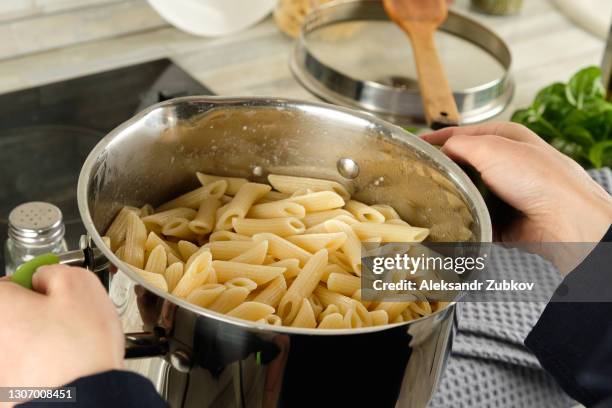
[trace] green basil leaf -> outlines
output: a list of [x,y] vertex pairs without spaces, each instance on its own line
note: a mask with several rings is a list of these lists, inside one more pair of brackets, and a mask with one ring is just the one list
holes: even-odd
[[588,153],[588,157],[591,162],[595,168],[601,168],[604,163],[605,159],[607,163],[612,157],[612,140],[605,141],[599,142],[592,146]]
[[594,138],[589,131],[585,128],[578,126],[570,126],[562,130],[563,134],[567,140],[578,144],[586,148],[590,148],[595,142]]
[[580,109],[584,106],[585,102],[595,99],[603,99],[605,96],[605,90],[601,78],[602,73],[600,67],[591,66],[578,71],[570,80],[565,88],[566,98],[570,104]]

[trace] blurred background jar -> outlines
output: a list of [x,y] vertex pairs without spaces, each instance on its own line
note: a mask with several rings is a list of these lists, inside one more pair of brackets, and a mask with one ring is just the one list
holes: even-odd
[[522,9],[523,0],[471,0],[472,6],[477,10],[488,14],[497,15],[510,15],[518,13]]

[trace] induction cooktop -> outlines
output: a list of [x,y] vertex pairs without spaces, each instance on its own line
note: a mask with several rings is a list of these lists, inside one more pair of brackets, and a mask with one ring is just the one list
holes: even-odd
[[[89,152],[105,134],[143,109],[153,104],[175,97],[193,95],[209,95],[213,93],[167,58],[59,82],[0,95],[0,240],[3,246],[7,236],[7,221],[10,211],[19,204],[30,201],[43,201],[52,203],[62,210],[66,227],[66,238],[70,248],[77,248],[79,236],[86,232],[79,218],[76,196],[77,181],[80,169]],[[4,274],[4,254],[0,250],[0,276]]]

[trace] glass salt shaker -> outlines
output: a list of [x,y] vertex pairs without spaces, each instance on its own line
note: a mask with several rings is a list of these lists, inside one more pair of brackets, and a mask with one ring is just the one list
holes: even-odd
[[45,202],[29,202],[20,205],[13,209],[9,215],[8,236],[5,246],[5,261],[6,275],[11,275],[17,267],[37,256],[46,253],[61,253],[68,249],[64,238],[65,228],[60,209],[53,205]]

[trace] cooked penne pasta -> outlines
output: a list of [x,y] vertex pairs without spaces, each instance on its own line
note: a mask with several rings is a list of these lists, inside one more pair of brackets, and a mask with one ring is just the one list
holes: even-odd
[[256,243],[252,248],[233,258],[229,260],[233,262],[252,264],[257,265],[262,265],[264,262],[267,254],[268,246],[268,241],[261,241]]
[[324,269],[323,276],[322,274],[321,281],[327,283],[330,274],[335,273],[340,274],[344,274],[353,276],[348,272],[337,264],[331,263],[329,263]]
[[264,318],[257,321],[257,323],[266,324],[277,326],[282,326],[282,321],[279,316],[278,316],[274,314],[270,314]]
[[288,289],[286,294],[282,298],[278,308],[278,314],[286,324],[290,324],[298,313],[302,299],[310,296],[317,286],[320,281],[323,270],[327,263],[328,254],[326,250],[322,249],[312,256],[305,265]]
[[221,230],[227,230],[231,229],[233,225],[232,222],[234,218],[244,218],[253,204],[271,190],[271,186],[257,183],[247,183],[242,185],[231,202],[228,203],[226,209],[219,214],[216,225],[216,229]]
[[249,291],[245,288],[237,287],[227,289],[220,294],[208,307],[212,310],[221,313],[227,313],[245,301],[249,293]]
[[374,310],[383,310],[388,314],[389,321],[393,322],[412,302],[401,302],[380,302],[378,306]]
[[325,249],[329,252],[338,250],[344,243],[347,237],[345,233],[341,232],[335,233],[307,234],[289,236],[285,239],[299,246],[309,252],[314,253],[321,249]]
[[283,193],[292,194],[301,190],[310,190],[315,192],[324,191],[330,191],[334,192],[346,200],[350,199],[350,195],[346,188],[339,183],[333,181],[320,179],[270,174],[267,179],[275,189]]
[[286,200],[297,203],[304,207],[307,212],[329,210],[339,208],[345,205],[344,201],[341,196],[336,193],[329,191],[320,191],[296,196],[292,196]]
[[164,273],[168,288],[168,292],[172,292],[182,277],[184,273],[184,264],[180,262],[176,262],[167,267]]
[[285,200],[275,201],[253,205],[246,216],[250,218],[261,218],[265,219],[270,218],[287,218],[285,217],[303,218],[306,213],[304,207],[299,204]]
[[307,298],[304,298],[295,318],[291,324],[291,326],[295,327],[310,328],[316,328],[317,324],[316,318],[312,306],[310,302]]
[[186,261],[195,253],[199,250],[198,246],[189,241],[183,240],[182,240],[177,243],[178,249],[179,254],[180,252],[181,258],[185,261]]
[[199,306],[203,307],[207,307],[211,304],[227,289],[224,285],[218,284],[205,284],[195,289],[187,296],[186,300]]
[[352,296],[361,286],[361,278],[351,275],[344,273],[331,273],[328,278],[327,282],[327,286],[329,290],[342,294],[346,296]]
[[210,251],[203,251],[198,255],[188,267],[186,267],[185,272],[173,291],[172,294],[179,297],[186,297],[197,287],[205,283],[212,269],[212,257]]
[[318,318],[319,314],[323,311],[324,307],[316,295],[314,293],[308,298],[312,307],[315,317],[316,318]]
[[147,233],[145,225],[136,213],[129,211],[127,215],[125,238],[122,260],[140,269],[142,269],[144,265],[145,251],[145,243],[147,239]]
[[292,279],[296,277],[299,273],[301,271],[300,267],[299,260],[294,258],[288,258],[290,259],[285,259],[275,262],[270,263],[267,265],[272,266],[282,267],[286,268],[283,274],[286,279]]
[[329,305],[325,307],[318,317],[319,322],[320,321],[326,317],[327,315],[335,313],[340,313],[340,309],[334,304],[329,304]]
[[138,268],[134,268],[137,272],[146,282],[159,289],[165,292],[168,292],[168,288],[167,283],[163,275],[156,273],[143,270]]
[[362,239],[374,238],[378,237],[382,239],[382,242],[421,242],[429,235],[429,229],[423,228],[386,223],[382,224],[367,222],[363,223],[353,224],[351,227],[358,237]]
[[169,264],[181,262],[181,258],[179,253],[166,241],[162,239],[154,232],[149,232],[145,244],[145,251],[151,251],[160,244],[166,251],[167,259]]
[[269,305],[253,301],[251,302],[244,302],[228,312],[227,315],[233,317],[240,318],[251,321],[256,321],[274,313],[275,309]]
[[158,273],[163,275],[166,269],[167,265],[167,257],[165,249],[162,245],[158,245],[149,255],[145,265],[144,270],[151,272]]
[[326,221],[342,215],[353,217],[351,213],[343,209],[334,209],[332,210],[328,210],[316,212],[310,212],[305,215],[301,220],[308,229],[316,225],[322,224]]
[[300,266],[302,266],[309,260],[312,255],[298,246],[277,235],[269,233],[260,233],[262,234],[257,234],[252,237],[254,241],[260,241],[267,240],[269,245],[268,249],[268,253],[278,260],[290,258],[298,259]]
[[258,203],[264,203],[282,200],[290,197],[290,194],[280,193],[282,192],[276,191],[270,191],[264,195],[259,201],[258,199]]
[[144,204],[140,209],[139,214],[141,218],[152,214],[153,212],[154,214],[154,208],[153,206],[149,204]]
[[209,242],[226,241],[251,241],[252,239],[251,237],[243,235],[228,231],[217,231],[212,233],[209,237]]
[[217,241],[210,243],[210,250],[215,260],[229,260],[238,256],[252,249],[261,243],[259,241],[248,240],[250,241]]
[[137,208],[129,206],[124,206],[119,212],[109,227],[106,232],[106,236],[110,237],[111,243],[111,250],[116,251],[119,246],[124,243],[125,237],[127,224],[128,214],[131,212],[135,213],[140,211]]
[[184,240],[196,240],[196,235],[189,229],[189,220],[182,218],[171,218],[162,228],[162,234],[168,237],[175,237]]
[[212,266],[216,272],[218,281],[222,283],[226,282],[234,278],[243,277],[250,279],[257,283],[259,285],[263,285],[279,276],[284,272],[285,268],[265,265],[253,265],[241,263],[216,260],[212,262]]
[[388,205],[382,204],[377,204],[369,206],[382,214],[384,216],[386,221],[387,221],[395,219],[399,219],[401,218],[394,208]]
[[267,219],[245,218],[234,218],[232,224],[235,231],[240,234],[250,236],[261,233],[272,233],[282,237],[303,233],[305,229],[304,224],[297,218],[290,217],[288,218],[271,218]]
[[286,281],[283,275],[280,275],[272,280],[265,288],[254,297],[254,301],[267,304],[274,307],[277,307],[281,299],[287,291],[287,286]]
[[189,220],[193,220],[197,213],[194,209],[183,207],[173,209],[151,214],[142,218],[142,220],[150,229],[152,225],[156,225],[162,227],[171,220],[175,218],[181,218]]
[[341,247],[343,253],[347,258],[353,272],[360,276],[361,274],[361,242],[351,227],[343,222],[336,220],[330,220],[325,222],[325,226],[328,232],[342,232],[346,234],[346,239]]
[[165,203],[158,208],[157,211],[163,211],[179,207],[187,207],[196,210],[198,209],[203,201],[209,199],[214,198],[218,199],[225,194],[228,183],[224,180],[219,180],[191,191]]
[[327,307],[330,305],[336,305],[339,309],[341,313],[345,314],[347,310],[354,307],[354,300],[348,297],[338,293],[332,291],[322,286],[318,286],[314,292],[324,306]]
[[223,180],[227,182],[227,187],[224,193],[230,196],[234,196],[238,191],[244,184],[248,183],[248,180],[244,178],[231,177],[215,176],[197,172],[196,175],[198,179],[203,186],[206,186],[218,181]]
[[215,228],[216,212],[221,205],[221,200],[212,198],[203,201],[200,206],[196,215],[189,223],[189,229],[197,235],[204,235],[209,233]]
[[257,288],[257,283],[256,283],[252,280],[247,278],[239,277],[240,278],[235,278],[231,279],[224,283],[227,288],[238,287],[243,287],[250,291],[251,292]]
[[339,329],[348,328],[345,323],[344,318],[341,313],[334,313],[327,315],[322,319],[317,328],[322,329]]
[[345,208],[358,220],[362,222],[370,222],[381,223],[385,222],[385,216],[377,210],[361,202],[354,200],[349,200],[346,204]]
[[389,319],[387,314],[385,310],[376,310],[369,312],[372,320],[372,325],[375,326],[385,325],[389,323]]

